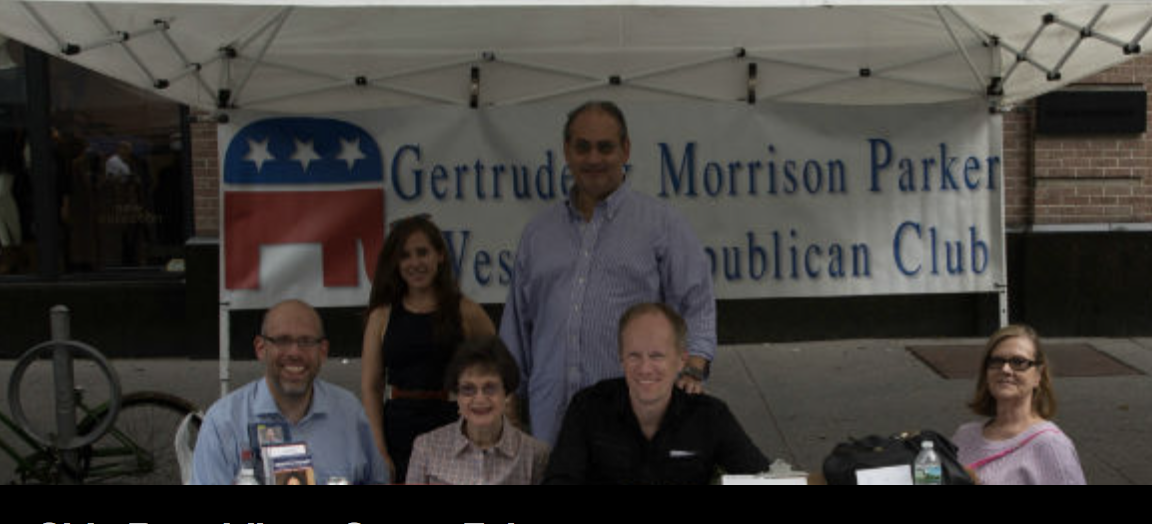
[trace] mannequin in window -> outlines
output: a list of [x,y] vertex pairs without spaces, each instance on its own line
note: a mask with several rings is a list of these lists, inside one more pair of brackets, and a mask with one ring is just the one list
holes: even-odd
[[14,188],[17,175],[23,168],[22,161],[23,157],[20,136],[12,129],[0,129],[0,249],[0,275],[12,272],[15,268],[19,246],[23,243],[20,213],[15,197]]

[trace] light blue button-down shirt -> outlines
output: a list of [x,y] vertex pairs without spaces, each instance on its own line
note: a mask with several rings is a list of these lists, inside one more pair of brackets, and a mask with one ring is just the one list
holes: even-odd
[[[316,379],[310,410],[298,424],[289,425],[292,442],[307,442],[312,459],[317,483],[326,483],[331,477],[341,477],[355,484],[383,484],[388,482],[387,468],[374,443],[373,435],[360,402],[349,391]],[[194,454],[192,484],[201,485],[232,484],[240,469],[242,449],[251,449],[248,427],[252,422],[287,422],[278,409],[265,380],[261,378],[230,394],[213,405],[208,412],[201,427]]]
[[523,379],[520,395],[528,398],[533,435],[553,446],[570,399],[583,388],[623,375],[618,354],[617,333],[619,320],[631,305],[648,302],[664,302],[684,316],[689,326],[688,347],[690,354],[713,360],[716,346],[715,301],[709,263],[703,248],[687,221],[667,204],[632,190],[628,182],[596,207],[592,221],[586,222],[570,201],[550,207],[527,225],[520,242],[512,282],[502,321],[501,336],[520,365]]

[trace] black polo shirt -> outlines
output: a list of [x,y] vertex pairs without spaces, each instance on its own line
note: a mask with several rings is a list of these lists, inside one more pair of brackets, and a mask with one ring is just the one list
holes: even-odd
[[723,402],[707,395],[689,395],[676,388],[659,430],[651,441],[644,436],[632,408],[625,379],[603,381],[578,393],[570,404],[555,448],[545,475],[545,484],[686,484],[705,485],[713,480],[718,468],[729,474],[752,474],[768,470],[770,462],[752,442]]

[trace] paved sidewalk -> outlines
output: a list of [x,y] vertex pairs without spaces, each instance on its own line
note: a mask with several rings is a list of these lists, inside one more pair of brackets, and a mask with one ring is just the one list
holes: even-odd
[[[984,340],[935,340],[868,340],[732,346],[721,348],[708,391],[726,401],[759,446],[772,458],[783,458],[809,471],[818,471],[823,460],[837,442],[849,437],[930,429],[949,435],[962,423],[974,419],[964,406],[973,393],[974,380],[945,380],[906,350],[909,345],[982,345]],[[1059,342],[1085,342],[1145,373],[1145,376],[1055,379],[1061,409],[1056,421],[1076,443],[1090,484],[1152,484],[1152,339],[1078,339]],[[219,387],[216,361],[162,360],[131,360],[115,362],[125,392],[152,389],[179,395],[205,407],[217,398]],[[322,377],[359,393],[359,360],[331,359],[325,366]],[[261,363],[246,361],[232,363],[234,388],[262,375]],[[50,394],[25,393],[26,411],[52,417]],[[0,453],[0,483],[10,483],[13,468],[10,460]],[[31,371],[26,384],[48,384],[48,369]],[[0,360],[0,377],[6,385],[13,363]],[[0,389],[0,410],[9,413],[6,386]],[[79,383],[93,380],[91,371],[81,368],[77,373]],[[0,428],[0,437],[11,440],[8,430]]]
[[[884,435],[930,428],[950,436],[960,424],[977,418],[964,407],[974,392],[974,380],[944,380],[905,349],[913,345],[982,345],[984,340],[869,340],[728,347],[721,352],[711,390],[726,400],[762,449],[774,457],[780,456],[810,471],[819,469],[823,459],[837,442],[849,436]],[[1090,484],[1152,484],[1152,376],[1152,339],[1090,339],[1059,342],[1086,342],[1147,374],[1133,377],[1057,378],[1055,382],[1060,408],[1056,421],[1075,442]]]

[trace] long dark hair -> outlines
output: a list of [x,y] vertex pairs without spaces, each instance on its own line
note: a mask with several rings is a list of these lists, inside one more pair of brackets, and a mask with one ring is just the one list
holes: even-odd
[[400,274],[399,267],[405,244],[413,234],[422,233],[427,237],[434,250],[444,258],[444,263],[440,264],[433,283],[437,304],[437,310],[433,317],[433,340],[439,345],[455,348],[464,338],[460,305],[462,294],[451,264],[447,244],[441,231],[427,216],[421,215],[400,220],[393,224],[382,248],[375,271],[366,317],[380,307],[387,306],[394,308],[401,307],[404,298],[408,291],[408,286]]

